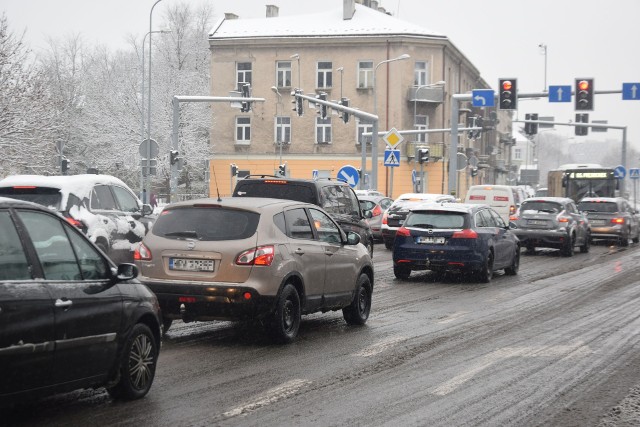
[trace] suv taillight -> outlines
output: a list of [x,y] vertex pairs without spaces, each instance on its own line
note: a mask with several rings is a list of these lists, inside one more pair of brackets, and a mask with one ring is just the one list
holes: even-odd
[[478,233],[471,229],[464,229],[459,231],[455,231],[451,237],[452,239],[456,238],[471,239],[477,239],[478,237]]
[[374,217],[378,216],[382,214],[382,210],[380,206],[378,205],[376,205],[374,209],[372,211],[372,217]]
[[388,224],[388,214],[385,212],[383,215],[382,220],[382,224]]
[[148,261],[152,260],[152,254],[150,250],[142,243],[139,243],[136,247],[136,248],[133,255],[133,259],[137,261]]
[[275,251],[275,247],[271,245],[254,248],[247,250],[238,255],[235,262],[239,265],[253,265],[270,266],[274,258]]
[[83,227],[83,226],[82,222],[75,219],[71,217],[65,217],[68,223],[69,223],[77,228],[82,229]]
[[396,236],[408,237],[412,234],[410,234],[410,230],[403,226],[399,228],[396,233]]
[[611,221],[612,224],[623,224],[625,223],[625,219],[620,217],[616,218],[612,218]]

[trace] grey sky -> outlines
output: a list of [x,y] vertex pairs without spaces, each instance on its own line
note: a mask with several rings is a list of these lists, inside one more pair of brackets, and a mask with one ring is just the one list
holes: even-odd
[[[573,85],[575,77],[594,77],[596,90],[620,90],[623,82],[640,82],[640,61],[637,44],[640,39],[640,27],[637,22],[640,11],[640,0],[585,0],[577,1],[547,0],[487,0],[483,2],[468,0],[382,0],[380,4],[397,17],[444,34],[477,66],[485,80],[495,89],[499,77],[516,77],[521,92],[535,92],[543,90],[545,77],[544,56],[538,46],[542,43],[547,44],[547,85]],[[107,44],[113,47],[123,46],[126,34],[143,36],[149,29],[149,13],[155,0],[121,0],[99,1],[75,0],[0,0],[0,10],[6,11],[11,27],[15,30],[27,29],[28,40],[36,51],[45,45],[40,39],[48,37],[59,38],[71,33],[81,33],[86,42]],[[281,16],[308,13],[342,5],[342,0],[311,1],[307,0],[213,0],[214,14],[219,16],[226,12],[234,12],[242,18],[264,17],[266,3],[279,6]],[[619,94],[597,96],[590,119],[607,120],[612,124],[629,126],[627,138],[640,149],[640,101],[622,101]],[[526,112],[555,116],[557,121],[568,121],[574,118],[573,104],[549,104],[546,99],[521,101],[518,113],[522,118]],[[621,131],[611,131],[582,138],[605,140],[621,140]],[[162,0],[154,9],[154,23],[159,23],[166,6],[178,0]],[[573,128],[558,128],[557,133],[573,136]],[[629,167],[640,167],[639,159],[629,159]]]

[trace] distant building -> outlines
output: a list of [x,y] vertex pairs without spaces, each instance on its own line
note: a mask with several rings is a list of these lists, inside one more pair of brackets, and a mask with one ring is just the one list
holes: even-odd
[[[245,83],[250,83],[252,96],[265,98],[267,102],[254,104],[251,111],[244,112],[225,103],[211,104],[214,121],[211,139],[214,156],[210,163],[217,170],[227,171],[231,163],[253,174],[275,174],[281,161],[286,162],[288,174],[294,177],[311,178],[312,174],[335,177],[339,169],[348,164],[360,169],[363,143],[368,145],[363,133],[371,131],[371,123],[351,118],[346,124],[339,115],[329,115],[324,120],[305,102],[302,118],[293,111],[291,91],[300,87],[306,95],[326,93],[328,101],[349,98],[349,106],[372,114],[376,103],[380,131],[450,128],[451,95],[489,87],[475,67],[446,36],[390,16],[373,1],[346,0],[343,7],[310,15],[279,17],[278,6],[268,5],[265,19],[243,19],[229,12],[216,24],[210,34],[212,96],[228,96],[233,92],[240,94]],[[383,166],[385,142],[378,138],[378,190],[393,195],[414,191],[411,172],[420,167],[414,161],[416,146],[430,146],[430,161],[425,165],[427,193],[447,193],[448,132],[423,135],[406,136],[400,147],[402,153],[400,166],[392,169]],[[458,151],[468,157],[481,156],[484,163],[477,176],[472,177],[469,168],[460,171],[458,193],[464,194],[468,185],[487,182],[505,183],[508,172],[505,167],[511,135],[511,118],[509,113],[500,111],[489,124],[491,109],[475,109],[463,104],[459,122],[465,124],[470,115],[484,115],[487,130],[474,140],[465,133],[460,139]],[[218,172],[218,189],[233,188],[233,179],[229,174]],[[366,171],[371,172],[370,146],[368,147]],[[407,60],[390,61],[404,54],[411,55]],[[374,75],[377,100],[374,104]]]

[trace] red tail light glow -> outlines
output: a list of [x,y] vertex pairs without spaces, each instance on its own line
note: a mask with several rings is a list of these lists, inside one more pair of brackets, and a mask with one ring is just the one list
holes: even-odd
[[519,219],[518,215],[514,214],[512,215],[510,215],[509,220],[511,221],[515,221],[519,220]]
[[271,245],[254,248],[247,250],[238,255],[236,259],[236,264],[241,265],[251,265],[270,266],[273,262],[275,251],[275,247]]
[[77,228],[80,228],[80,230],[83,226],[82,222],[70,217],[65,217],[68,223],[69,223]]
[[477,239],[478,237],[478,233],[471,229],[465,229],[463,230],[454,232],[451,238],[456,239],[454,238],[473,239]]
[[623,224],[625,223],[625,219],[623,218],[612,218],[611,221],[611,223],[616,224]]
[[142,243],[141,243],[139,244],[138,244],[135,250],[133,255],[133,259],[137,261],[148,261],[152,260],[152,254],[150,250]]
[[558,216],[557,219],[558,222],[563,223],[568,223],[569,221],[569,217],[562,216]]
[[510,205],[509,210],[509,214],[511,215],[515,214],[517,209],[515,205]]
[[374,217],[378,216],[382,214],[382,210],[380,206],[378,205],[376,205],[374,209],[372,211],[372,216]]
[[408,237],[411,235],[409,230],[403,226],[398,229],[396,233],[396,236]]
[[382,218],[382,224],[388,224],[387,217],[388,219],[388,216],[386,212],[385,212]]

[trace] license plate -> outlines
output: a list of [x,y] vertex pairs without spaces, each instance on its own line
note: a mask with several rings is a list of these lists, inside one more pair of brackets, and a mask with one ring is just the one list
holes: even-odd
[[529,225],[546,225],[547,222],[544,220],[528,220],[527,223]]
[[597,226],[605,225],[605,220],[590,220],[591,225],[599,225]]
[[416,240],[418,244],[444,244],[445,242],[445,238],[443,237],[423,236],[418,236]]
[[173,258],[169,258],[169,270],[190,271],[205,271],[214,272],[214,260],[193,259]]

